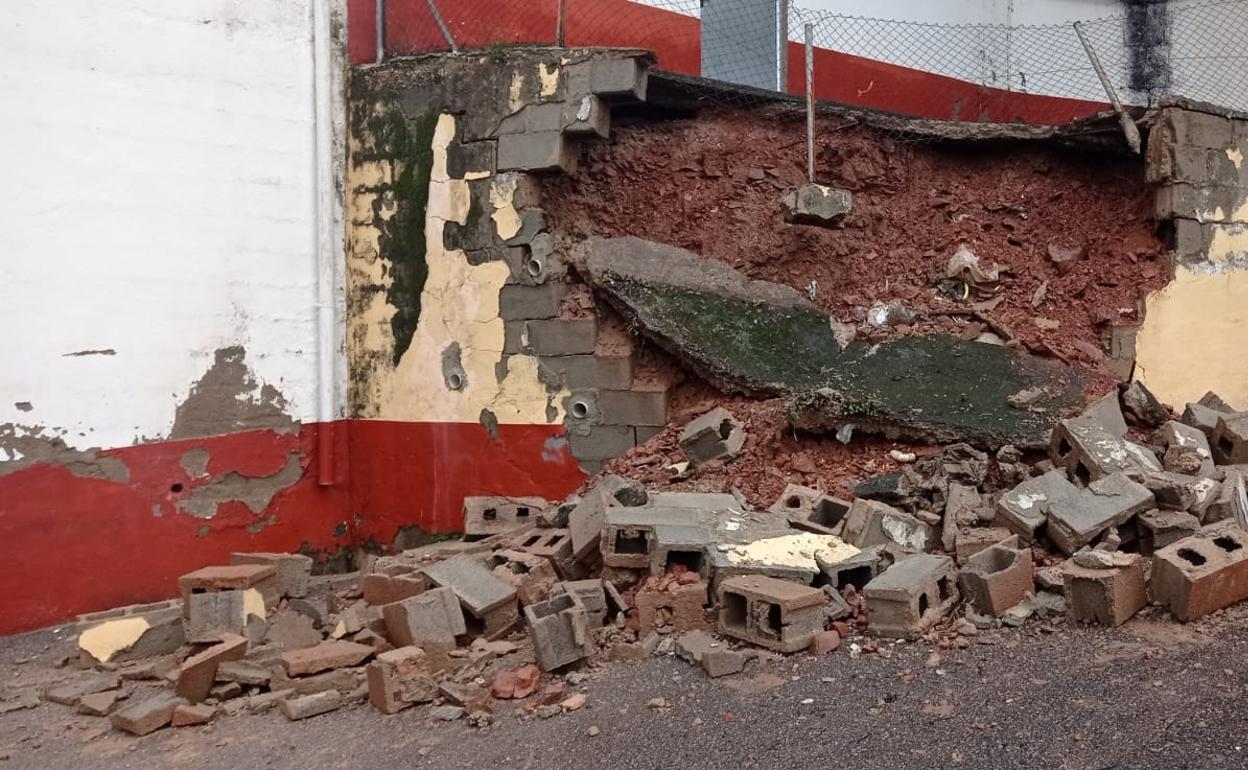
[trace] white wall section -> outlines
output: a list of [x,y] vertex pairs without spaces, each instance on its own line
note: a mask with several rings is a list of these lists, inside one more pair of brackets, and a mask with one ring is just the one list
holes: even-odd
[[[0,425],[39,427],[75,446],[113,447],[165,437],[173,424],[175,409],[222,348],[241,344],[256,380],[279,390],[295,420],[315,419],[317,392],[313,23],[310,0],[183,0],[179,2],[64,0],[10,5],[0,23],[0,99],[7,117],[0,125],[0,263],[0,318],[8,331],[0,341]],[[343,112],[341,85],[333,93],[334,136],[341,145]],[[330,0],[338,36],[346,34],[341,0]],[[335,197],[333,232],[341,250],[341,200]],[[336,281],[332,302],[342,307],[342,282]],[[334,174],[342,174],[341,151],[335,148]]]

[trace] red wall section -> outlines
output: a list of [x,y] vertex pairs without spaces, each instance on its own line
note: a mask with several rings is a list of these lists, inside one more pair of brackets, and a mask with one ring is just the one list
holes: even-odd
[[[1106,103],[1006,91],[936,74],[817,47],[815,54],[815,94],[819,99],[937,119],[1062,124],[1109,108]],[[700,75],[700,21],[695,18],[623,0],[579,0],[567,3],[565,43],[569,46],[624,46],[654,50],[660,69],[691,75]],[[440,0],[439,9],[458,46],[477,49],[495,44],[536,43],[552,44],[555,37],[557,0]],[[406,55],[432,50],[446,50],[446,44],[425,2],[389,3],[386,46],[391,55]],[[374,6],[371,0],[351,0],[349,7],[349,46],[353,63],[374,61]],[[804,95],[804,48],[798,43],[789,43],[789,92]]]
[[[4,542],[4,558],[0,559],[0,634],[14,633],[73,618],[77,614],[125,604],[159,600],[176,594],[176,576],[210,563],[224,563],[231,551],[294,551],[302,547],[328,552],[366,542],[390,543],[401,526],[415,525],[428,532],[459,530],[463,496],[478,494],[520,494],[562,499],[585,479],[571,457],[559,426],[502,426],[495,440],[478,424],[367,422],[335,423],[337,483],[328,487],[317,484],[317,426],[305,426],[296,434],[254,431],[215,437],[139,445],[100,453],[123,461],[129,469],[129,482],[73,476],[63,465],[37,465],[0,477],[0,542]],[[267,509],[255,514],[240,500],[221,502],[212,518],[198,518],[176,508],[177,500],[232,473],[250,477],[270,476],[280,471],[295,455],[303,471],[298,481],[277,491]],[[180,462],[188,450],[202,446],[210,455],[205,478],[191,478]]]

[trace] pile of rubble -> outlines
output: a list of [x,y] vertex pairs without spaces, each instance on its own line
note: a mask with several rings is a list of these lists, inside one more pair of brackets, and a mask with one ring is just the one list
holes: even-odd
[[[45,690],[46,699],[111,719],[113,727],[141,735],[167,725],[201,724],[220,714],[254,713],[276,706],[290,719],[301,719],[364,700],[386,715],[423,703],[433,718],[487,724],[500,700],[523,700],[518,712],[545,718],[585,706],[584,666],[675,653],[716,677],[741,672],[758,656],[836,651],[845,637],[871,636],[856,647],[872,649],[883,639],[919,639],[962,646],[980,629],[1066,613],[1072,621],[1120,625],[1153,599],[1184,622],[1248,598],[1248,413],[1236,412],[1210,393],[1175,419],[1140,384],[1133,384],[1056,425],[1047,458],[1032,462],[1008,445],[991,456],[966,444],[953,444],[858,485],[852,502],[792,484],[768,511],[751,510],[732,494],[654,491],[619,476],[599,477],[581,495],[554,505],[537,498],[469,498],[464,505],[464,537],[378,558],[358,575],[310,580],[311,559],[292,554],[235,554],[229,566],[212,566],[181,576],[181,601],[90,617],[79,637],[81,676]],[[730,413],[718,408],[689,423],[681,438],[691,468],[730,462],[748,439]]]

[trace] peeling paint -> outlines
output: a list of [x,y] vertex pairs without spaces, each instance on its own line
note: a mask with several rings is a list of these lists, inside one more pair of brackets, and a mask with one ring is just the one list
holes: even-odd
[[208,519],[216,515],[221,504],[236,501],[245,504],[252,513],[258,514],[264,512],[278,493],[296,484],[304,474],[299,452],[290,452],[283,468],[275,474],[264,476],[247,476],[233,471],[191,490],[189,494],[176,502],[177,509],[197,518]]
[[201,446],[197,446],[184,453],[180,460],[180,465],[190,478],[195,479],[202,478],[207,475],[207,467],[211,457],[207,449]]
[[168,438],[176,439],[218,435],[232,432],[265,428],[285,432],[293,431],[297,424],[286,412],[288,404],[284,396],[272,385],[259,382],[245,363],[246,350],[241,346],[229,346],[215,351],[213,364],[191,388],[189,395],[176,409],[174,423]]
[[501,174],[492,182],[489,193],[489,199],[494,212],[490,215],[495,224],[496,232],[500,239],[506,241],[513,237],[520,231],[522,224],[521,219],[514,205],[514,197],[518,181],[514,174]]
[[44,428],[11,424],[0,425],[0,477],[16,472],[36,464],[46,464],[64,467],[75,477],[99,479],[120,483],[128,483],[130,479],[130,470],[120,458],[100,454],[97,448],[81,450],[70,447],[62,438],[45,435]]
[[537,63],[537,70],[540,83],[540,95],[543,97],[550,97],[555,95],[557,91],[560,75],[560,68],[558,64],[553,62],[549,64],[543,63]]
[[106,663],[117,653],[134,645],[150,627],[149,621],[143,617],[134,617],[110,620],[82,631],[79,635],[78,646],[98,662]]
[[1243,152],[1237,148],[1227,148],[1225,151],[1229,160],[1233,163],[1236,169],[1241,169],[1244,158]]

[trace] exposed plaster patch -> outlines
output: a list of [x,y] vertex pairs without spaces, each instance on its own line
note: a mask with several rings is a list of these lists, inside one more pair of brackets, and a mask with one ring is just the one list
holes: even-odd
[[79,635],[78,642],[79,648],[101,663],[107,662],[117,653],[134,645],[150,627],[149,621],[143,617],[135,617],[110,620],[82,631]]
[[524,76],[522,71],[517,70],[513,73],[509,88],[509,113],[513,114],[525,106],[525,101],[523,97]]
[[189,395],[176,409],[174,422],[169,439],[180,439],[216,435],[246,430],[273,429],[283,433],[296,430],[296,423],[285,411],[288,405],[284,396],[272,385],[258,382],[244,361],[246,353],[242,346],[231,346],[216,350],[213,364],[191,388]]
[[499,428],[499,424],[496,416],[489,409],[482,409],[479,418],[479,423],[485,428],[491,439],[496,441],[500,438]]
[[1232,225],[1214,226],[1208,252],[1208,262],[1212,264],[1221,263],[1232,263],[1240,259],[1248,253],[1248,225]]
[[514,205],[514,197],[518,181],[515,175],[505,174],[496,178],[491,184],[489,195],[490,204],[495,209],[490,218],[494,221],[498,237],[503,241],[509,240],[519,232],[522,224],[521,219]]
[[190,478],[195,479],[202,478],[207,475],[207,467],[211,457],[207,449],[201,446],[197,446],[184,453],[180,460],[180,465]]
[[69,447],[61,437],[45,435],[44,428],[10,424],[0,425],[0,477],[40,464],[54,465],[64,467],[75,477],[100,479],[120,483],[128,483],[130,479],[129,467],[118,457],[98,455],[98,449],[79,450]]
[[176,502],[176,509],[197,518],[209,519],[216,515],[220,504],[233,501],[243,502],[252,513],[260,513],[266,509],[279,492],[296,484],[303,475],[299,452],[291,452],[284,467],[275,474],[255,477],[243,475],[233,471],[195,488],[186,496]]
[[537,68],[538,75],[540,82],[540,96],[545,97],[554,96],[557,91],[560,73],[560,68],[558,64],[553,62],[548,65],[545,63],[538,63]]
[[1242,164],[1244,159],[1244,154],[1239,148],[1226,148],[1226,153],[1228,158],[1234,165],[1238,169],[1242,168]]

